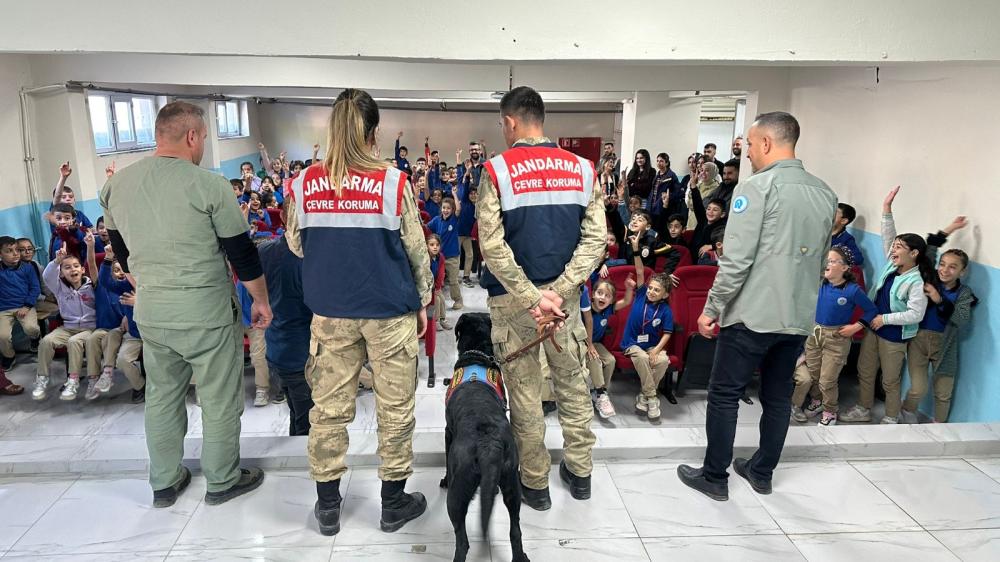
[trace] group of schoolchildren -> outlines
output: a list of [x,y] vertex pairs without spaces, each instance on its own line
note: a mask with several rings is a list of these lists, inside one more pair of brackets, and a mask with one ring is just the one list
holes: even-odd
[[[58,391],[60,400],[74,401],[81,389],[81,375],[86,367],[86,400],[93,400],[111,392],[116,368],[123,372],[132,389],[131,400],[136,403],[144,402],[145,382],[139,363],[143,343],[133,318],[136,288],[117,263],[101,217],[95,226],[83,212],[75,208],[75,193],[64,183],[73,171],[67,161],[60,168],[60,179],[53,193],[52,207],[43,216],[50,223],[51,239],[49,254],[53,259],[43,268],[34,260],[35,244],[28,238],[0,237],[0,351],[2,358],[0,373],[0,395],[19,395],[25,390],[7,379],[6,374],[14,365],[13,327],[16,320],[38,356],[36,377],[31,395],[35,401],[46,400],[51,389],[50,366],[58,349],[65,349],[67,357],[67,379]],[[62,322],[42,338],[43,321],[57,313]],[[113,163],[106,171],[109,177],[114,173]]]

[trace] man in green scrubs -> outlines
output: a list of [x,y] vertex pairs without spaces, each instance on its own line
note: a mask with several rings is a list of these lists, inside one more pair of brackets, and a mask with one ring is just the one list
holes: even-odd
[[207,481],[206,503],[214,506],[258,487],[264,476],[261,470],[239,468],[240,417],[243,411],[243,327],[227,260],[253,297],[252,326],[265,329],[272,319],[266,286],[256,249],[247,235],[248,227],[227,180],[199,167],[207,134],[203,108],[184,102],[172,102],[161,109],[156,119],[156,153],[110,177],[99,197],[115,253],[124,270],[133,274],[137,287],[135,319],[143,340],[147,374],[145,426],[155,507],[170,507],[190,481],[190,471],[181,465],[187,424],[186,395],[191,380],[196,381],[202,406],[203,436],[201,467]]

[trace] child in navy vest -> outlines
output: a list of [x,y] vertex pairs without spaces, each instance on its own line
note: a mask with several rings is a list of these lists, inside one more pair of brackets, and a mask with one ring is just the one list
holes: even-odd
[[[439,216],[432,219],[426,226],[441,239],[441,251],[445,259],[445,282],[448,286],[453,303],[452,310],[460,310],[463,306],[463,300],[460,287],[459,268],[460,255],[459,234],[459,222],[458,217],[462,212],[462,205],[457,196],[457,188],[453,187],[451,192],[455,197],[444,199],[441,204],[441,211]],[[440,320],[444,319],[443,315],[439,315]]]
[[[796,370],[795,389],[792,399],[792,416],[796,421],[804,422],[822,412],[821,425],[836,425],[838,412],[839,375],[849,356],[853,336],[872,320],[878,314],[875,306],[855,281],[851,268],[854,264],[853,255],[847,247],[835,246],[829,251],[816,308],[816,326],[805,344],[805,363]],[[851,322],[856,307],[860,307],[863,312],[860,322]],[[808,406],[801,408],[807,391],[812,398]]]
[[[615,416],[616,412],[607,393],[607,389],[616,364],[615,356],[601,343],[605,336],[610,318],[614,313],[627,307],[631,304],[636,281],[630,277],[625,281],[626,291],[623,299],[615,301],[616,291],[614,284],[606,279],[598,281],[594,286],[593,297],[588,299],[589,311],[583,313],[584,323],[589,335],[587,355],[587,365],[591,378],[594,407],[604,420]],[[589,297],[589,293],[585,287],[584,296]]]
[[635,405],[636,409],[645,413],[652,422],[660,418],[660,407],[657,389],[669,366],[669,359],[665,350],[673,330],[673,320],[671,308],[667,300],[672,285],[669,276],[664,274],[657,274],[650,279],[649,284],[645,286],[644,267],[638,254],[639,246],[638,239],[632,238],[631,245],[635,256],[636,276],[640,287],[637,292],[622,338],[621,347],[632,362],[641,380],[641,392],[636,398]]

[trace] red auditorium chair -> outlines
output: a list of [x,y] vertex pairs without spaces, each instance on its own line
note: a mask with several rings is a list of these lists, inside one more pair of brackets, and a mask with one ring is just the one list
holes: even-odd
[[[616,368],[621,372],[634,371],[634,365],[621,348],[621,343],[631,307],[627,307],[613,314],[609,319],[605,336],[601,343],[615,356]],[[681,364],[674,347],[676,332],[669,342],[667,351],[671,367],[678,369]]]
[[271,223],[272,227],[275,231],[280,228],[284,228],[284,224],[281,218],[281,210],[276,208],[269,208],[265,210],[269,216]]
[[685,230],[682,234],[682,236],[685,242],[689,245],[690,245],[694,235],[694,230]]
[[[714,282],[718,268],[714,266],[694,266],[678,267],[674,274],[680,283],[671,292],[670,302],[677,330],[673,339],[680,368],[681,375],[678,382],[678,393],[686,385],[694,383],[707,384],[710,373],[714,351],[709,351],[714,345],[714,340],[706,340],[699,335],[697,321],[703,311],[708,293]],[[697,342],[693,346],[702,350],[694,361],[689,355],[693,341]]]
[[[636,269],[634,265],[623,265],[608,268],[608,278],[616,288],[619,296],[624,295],[625,287],[625,282],[630,276],[634,277]],[[644,274],[647,280],[653,275],[653,270],[648,267],[644,267]]]

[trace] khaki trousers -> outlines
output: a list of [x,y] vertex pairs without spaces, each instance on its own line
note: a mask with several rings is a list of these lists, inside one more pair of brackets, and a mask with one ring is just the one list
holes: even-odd
[[461,249],[465,255],[465,259],[463,273],[463,278],[470,278],[474,259],[473,241],[471,237],[465,236],[460,236],[459,239]]
[[269,389],[269,368],[266,359],[266,350],[265,329],[246,327],[245,325],[244,330],[244,334],[249,340],[251,363],[254,369],[254,378],[256,387],[262,389]]
[[386,481],[406,480],[412,473],[414,419],[418,341],[416,336],[417,322],[415,313],[387,319],[354,319],[332,318],[315,315],[311,327],[310,355],[305,367],[305,376],[311,387],[314,405],[309,414],[311,426],[308,443],[311,476],[315,481],[324,482],[340,479],[347,470],[345,460],[349,444],[347,426],[354,420],[359,377],[367,357],[372,367],[378,429],[379,479]]
[[616,364],[615,356],[600,342],[593,344],[598,354],[598,358],[594,359],[588,358],[587,364],[591,379],[592,388],[597,389],[605,389],[609,386]]
[[143,343],[142,339],[136,338],[127,333],[125,333],[118,352],[116,363],[118,369],[122,370],[134,390],[139,390],[145,387],[145,380],[138,365],[139,356],[141,355]]
[[444,296],[442,290],[436,290],[434,298],[434,313],[436,316],[439,323],[446,319],[446,306]]
[[6,358],[11,358],[15,356],[15,351],[12,344],[12,339],[13,325],[15,321],[20,324],[27,337],[33,340],[39,337],[40,333],[38,322],[37,312],[35,308],[30,308],[23,318],[18,318],[17,313],[20,309],[18,308],[4,311],[0,311],[0,353]]
[[459,264],[460,260],[459,256],[445,259],[445,285],[449,288],[451,300],[456,304],[462,304],[463,300],[460,286],[459,271]]
[[859,395],[859,405],[869,409],[874,405],[874,385],[877,373],[880,367],[882,372],[882,387],[886,394],[885,407],[887,417],[898,417],[901,406],[901,374],[906,354],[907,344],[887,341],[868,330],[862,342],[858,361]]
[[66,347],[69,360],[69,368],[68,375],[79,375],[83,365],[83,360],[86,343],[92,329],[77,329],[60,326],[44,337],[39,344],[37,372],[39,376],[49,376],[50,365],[53,360],[56,348]]
[[[591,452],[596,439],[591,429],[593,409],[584,366],[587,336],[582,322],[578,296],[565,300],[566,324],[554,337],[564,351],[558,353],[550,340],[544,342],[545,362],[551,375],[564,442],[564,458],[569,471],[580,477],[590,476],[593,467]],[[530,489],[547,488],[551,457],[544,443],[546,427],[541,406],[543,381],[541,351],[532,351],[503,366],[508,391],[511,422],[520,457],[522,483]],[[488,299],[492,322],[492,337],[495,353],[506,356],[537,337],[535,321],[529,312],[514,302],[509,294]]]
[[109,330],[103,329],[96,329],[88,336],[86,344],[87,371],[88,377],[95,378],[101,374],[104,367],[113,368],[121,345],[124,332],[119,328]]
[[950,379],[947,383],[953,383],[953,377],[940,376],[937,371],[941,357],[943,333],[930,330],[919,330],[917,334],[907,345],[907,364],[910,377],[910,387],[903,408],[909,412],[915,412],[920,402],[927,393],[930,375],[929,370],[933,364],[934,370],[935,394],[935,419],[942,421],[938,417],[939,403],[946,402],[944,409],[945,419],[950,408],[951,388],[947,388],[946,392],[939,393],[938,385],[939,379]]
[[[834,413],[838,412],[839,386],[839,377],[842,369],[847,362],[851,346],[851,338],[844,337],[838,334],[839,327],[816,326],[806,342],[805,348],[806,360],[805,364],[810,374],[812,384],[818,386],[825,411]],[[801,401],[793,404],[801,406]]]
[[624,352],[631,360],[640,379],[642,395],[648,399],[656,398],[658,385],[662,381],[669,366],[669,359],[666,353],[661,351],[657,356],[651,358],[647,352],[638,346],[631,346]]
[[822,397],[818,385],[813,382],[812,377],[805,362],[797,366],[793,374],[794,385],[795,384],[792,397],[792,406],[797,408],[802,406],[807,395],[812,399],[820,401]]

